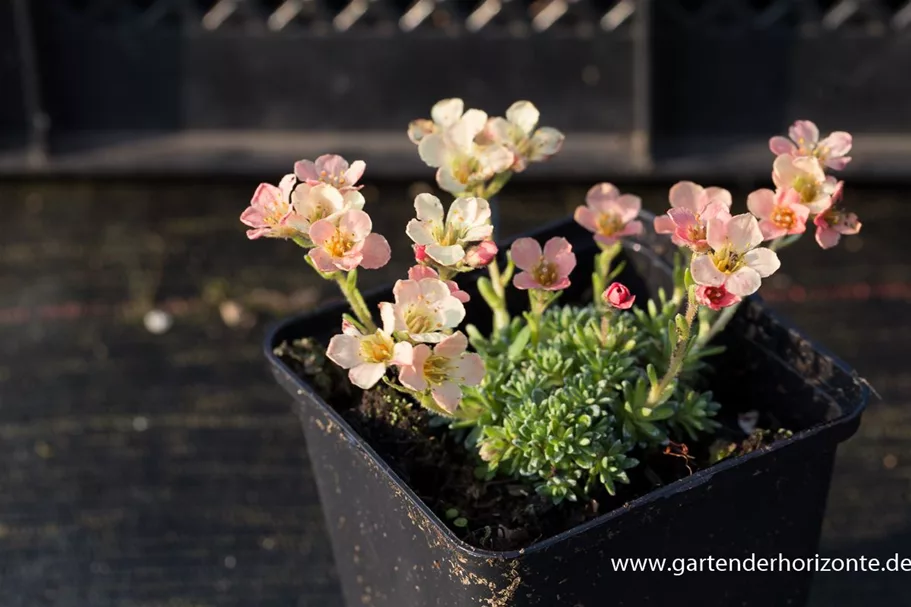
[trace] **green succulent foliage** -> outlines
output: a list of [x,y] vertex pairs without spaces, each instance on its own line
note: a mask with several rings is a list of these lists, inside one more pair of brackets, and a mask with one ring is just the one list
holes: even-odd
[[488,373],[480,387],[466,391],[455,426],[471,428],[468,441],[477,448],[484,463],[477,472],[488,479],[500,474],[527,480],[537,492],[558,501],[582,499],[600,485],[614,495],[617,483],[629,483],[628,471],[639,464],[632,452],[657,447],[669,440],[711,431],[717,426],[712,419],[718,408],[710,393],[699,392],[692,383],[698,376],[699,357],[689,358],[679,383],[670,386],[658,405],[646,405],[651,380],[667,363],[666,329],[678,310],[675,304],[665,301],[644,311],[604,313],[590,305],[553,307],[544,314],[537,346],[531,342],[525,321],[519,317],[497,335],[485,337],[472,327],[467,330],[473,346],[485,358]]

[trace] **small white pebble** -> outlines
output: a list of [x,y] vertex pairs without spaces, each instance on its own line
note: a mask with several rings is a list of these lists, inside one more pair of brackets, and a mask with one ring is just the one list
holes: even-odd
[[225,557],[224,562],[225,567],[229,569],[234,569],[237,563],[236,558],[233,556],[228,555],[230,556]]
[[172,327],[173,320],[170,314],[161,310],[155,309],[146,313],[143,320],[145,327],[150,333],[158,335],[165,333]]
[[142,416],[138,416],[133,418],[132,422],[132,426],[135,431],[140,432],[147,430],[149,426],[149,422],[147,418]]
[[738,425],[743,432],[748,435],[752,433],[755,429],[759,419],[759,412],[754,410],[742,414],[738,416]]

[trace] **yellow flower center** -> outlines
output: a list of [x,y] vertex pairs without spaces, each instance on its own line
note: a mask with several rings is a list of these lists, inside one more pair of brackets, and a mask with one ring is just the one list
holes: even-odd
[[557,280],[557,269],[555,264],[543,259],[532,269],[531,273],[537,283],[544,287],[552,285]]
[[449,369],[450,359],[432,354],[426,360],[423,366],[423,374],[428,383],[432,385],[437,385],[441,384],[447,380],[449,376]]
[[623,223],[620,217],[615,213],[600,213],[597,218],[596,223],[597,233],[604,236],[610,236],[623,229]]
[[808,176],[800,176],[795,178],[792,184],[793,189],[799,193],[803,203],[809,203],[813,201],[817,198],[819,191],[819,184],[814,180]]
[[480,168],[480,164],[477,159],[470,157],[466,157],[459,160],[453,168],[453,176],[461,183],[466,185]]
[[362,359],[367,362],[374,363],[378,363],[385,362],[392,357],[393,347],[392,340],[378,332],[374,335],[362,339],[360,345],[360,354]]
[[409,333],[414,334],[426,333],[431,332],[439,328],[438,324],[434,320],[429,310],[421,306],[410,306],[404,311],[403,318],[406,326]]
[[332,257],[342,257],[353,247],[354,241],[340,231],[338,231],[322,246]]
[[794,225],[796,221],[796,217],[794,211],[788,207],[777,206],[773,211],[769,219],[778,227],[790,230]]
[[726,245],[721,249],[712,254],[712,260],[718,270],[726,274],[731,274],[743,266],[743,255],[738,253]]

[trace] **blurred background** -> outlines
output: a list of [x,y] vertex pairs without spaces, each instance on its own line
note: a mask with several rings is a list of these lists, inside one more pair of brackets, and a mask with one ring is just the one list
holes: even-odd
[[[784,267],[762,290],[770,305],[858,369],[883,397],[869,408],[857,436],[840,448],[820,552],[822,556],[911,557],[911,256],[905,227],[911,220],[911,1],[898,0],[0,0],[0,583],[1,606],[341,606],[331,555],[298,421],[266,370],[260,345],[267,323],[337,297],[333,287],[315,278],[296,247],[281,241],[248,242],[238,218],[259,181],[277,182],[296,160],[330,152],[368,161],[364,192],[379,230],[393,244],[393,264],[364,276],[369,287],[389,282],[407,268],[410,253],[403,230],[416,193],[432,188],[433,172],[422,164],[404,132],[409,120],[426,116],[436,100],[457,95],[495,115],[519,98],[538,105],[544,123],[568,134],[563,153],[517,178],[500,197],[503,234],[514,234],[571,213],[593,181],[611,181],[642,196],[650,211],[667,207],[667,187],[680,177],[730,188],[741,210],[750,189],[768,186],[772,159],[766,141],[798,118],[854,134],[853,161],[845,172],[847,202],[864,223],[862,233],[823,253],[809,237],[784,253]],[[911,605],[911,581],[901,573],[821,573],[816,576],[812,606]]]

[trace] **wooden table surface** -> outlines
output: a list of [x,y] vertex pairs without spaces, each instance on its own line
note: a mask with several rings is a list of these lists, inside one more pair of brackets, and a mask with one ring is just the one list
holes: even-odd
[[[0,185],[0,600],[2,607],[150,607],[257,606],[338,607],[341,603],[330,551],[300,429],[285,396],[268,374],[259,348],[266,323],[336,296],[331,285],[317,281],[294,245],[276,241],[247,242],[237,218],[256,184],[200,182],[10,182]],[[846,192],[865,223],[863,234],[824,254],[809,238],[785,253],[785,267],[764,289],[766,297],[814,338],[857,367],[883,398],[872,404],[856,437],[840,448],[820,553],[825,556],[911,557],[911,237],[911,210],[906,189],[850,188]],[[816,575],[813,606],[911,605],[911,573],[829,573]],[[570,212],[583,196],[585,186],[518,184],[503,199],[505,233],[520,231]],[[364,190],[378,230],[388,236],[395,250],[394,263],[381,271],[364,273],[370,285],[388,282],[407,267],[408,247],[402,231],[416,186],[391,184]],[[173,325],[163,333],[149,332],[143,319],[150,310],[162,310]],[[641,187],[647,206],[657,211],[665,202],[665,189]]]

